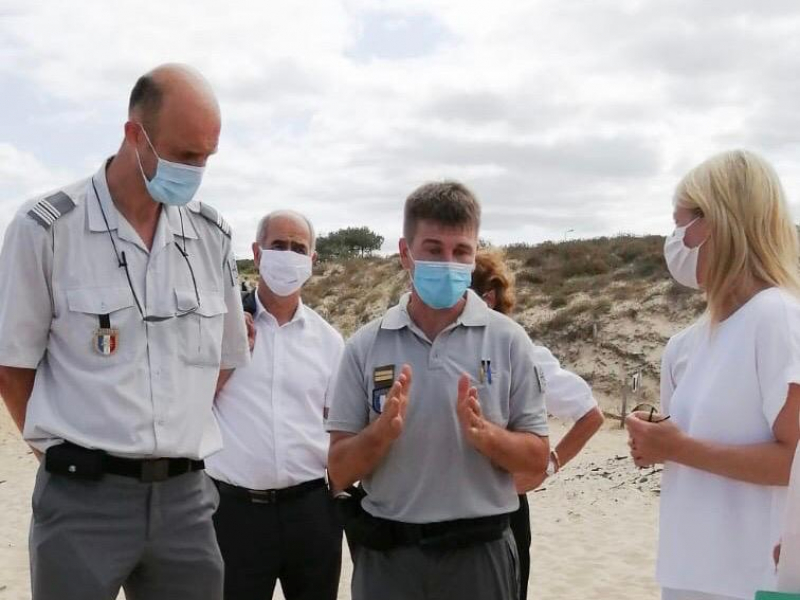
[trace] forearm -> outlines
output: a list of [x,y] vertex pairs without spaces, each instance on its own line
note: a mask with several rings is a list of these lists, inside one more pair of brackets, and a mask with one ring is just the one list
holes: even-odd
[[491,434],[481,446],[476,449],[483,454],[499,467],[512,473],[524,475],[539,475],[546,471],[549,452],[549,438],[526,432],[509,431],[491,423]]
[[21,433],[24,429],[26,410],[33,387],[36,373],[36,369],[28,369],[0,366],[0,393],[11,416]]
[[569,462],[577,455],[600,428],[604,420],[602,413],[599,409],[595,407],[574,423],[573,425],[557,444],[555,450],[558,455],[561,468]]
[[784,486],[788,485],[795,448],[790,444],[778,441],[751,445],[728,445],[700,440],[687,436],[672,458],[674,462],[736,480],[762,485]]
[[234,369],[223,369],[225,370],[220,370],[217,381],[215,391],[215,397],[222,389],[230,378],[234,371]]
[[386,455],[391,447],[392,442],[379,434],[376,430],[375,422],[357,434],[352,434],[341,432],[332,432],[328,460],[328,471],[330,479],[336,489],[344,489],[370,475],[377,467]]

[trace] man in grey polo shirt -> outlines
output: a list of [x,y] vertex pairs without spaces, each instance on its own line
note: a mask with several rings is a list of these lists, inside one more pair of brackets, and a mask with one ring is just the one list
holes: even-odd
[[457,181],[423,185],[407,198],[399,256],[413,280],[413,289],[382,317],[359,330],[347,343],[332,401],[327,427],[331,434],[329,473],[334,486],[341,489],[361,480],[364,493],[360,512],[348,522],[348,532],[355,543],[354,600],[383,599],[463,598],[492,600],[516,598],[518,583],[516,552],[507,517],[519,506],[511,473],[542,473],[546,467],[549,450],[543,380],[534,358],[534,347],[522,327],[491,309],[468,288],[474,264],[480,221],[480,206],[471,192]]

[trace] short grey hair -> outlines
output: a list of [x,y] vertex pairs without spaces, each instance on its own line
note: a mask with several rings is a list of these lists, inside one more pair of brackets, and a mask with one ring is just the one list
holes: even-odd
[[311,222],[306,216],[299,212],[287,209],[274,211],[261,218],[258,224],[255,242],[260,246],[265,240],[267,236],[269,221],[274,218],[288,217],[305,223],[310,233],[310,246],[309,251],[314,252],[316,245],[316,232]]

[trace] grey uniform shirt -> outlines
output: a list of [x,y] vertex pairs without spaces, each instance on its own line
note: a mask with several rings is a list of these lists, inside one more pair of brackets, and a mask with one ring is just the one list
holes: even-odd
[[[95,176],[25,204],[6,230],[0,261],[0,365],[36,369],[35,383],[27,409],[24,438],[40,451],[63,440],[122,456],[203,458],[221,447],[221,437],[211,410],[219,369],[248,364],[249,353],[229,229],[214,210],[195,202],[181,209],[163,206],[151,250],[144,245],[135,230],[115,208],[108,191],[104,165]],[[145,323],[135,304],[126,275],[115,256],[100,203],[120,254],[124,251],[131,280],[145,314],[164,318],[190,309],[198,304],[191,272],[196,280],[201,303],[195,312],[160,322]],[[186,245],[191,269],[175,244]],[[99,336],[102,324],[114,335]]]
[[471,446],[464,437],[456,413],[457,383],[461,373],[467,373],[476,387],[484,416],[504,429],[546,436],[548,432],[542,380],[537,374],[533,344],[524,330],[509,318],[489,309],[470,289],[464,310],[457,321],[431,341],[412,321],[407,311],[408,294],[382,318],[363,327],[348,341],[337,378],[326,428],[330,431],[358,433],[378,417],[390,385],[406,362],[412,367],[413,377],[404,430],[374,472],[361,483],[368,494],[362,505],[373,516],[411,523],[425,523],[494,515],[514,511],[519,505],[512,477]]

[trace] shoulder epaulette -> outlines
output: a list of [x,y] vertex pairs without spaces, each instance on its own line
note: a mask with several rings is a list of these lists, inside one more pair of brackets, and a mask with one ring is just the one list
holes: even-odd
[[50,229],[57,219],[75,208],[76,204],[71,197],[62,191],[60,191],[37,202],[26,214],[33,219],[45,229]]
[[207,219],[219,228],[223,234],[230,238],[231,238],[231,229],[228,223],[224,220],[219,212],[211,206],[200,202],[199,204],[198,202],[200,215]]

